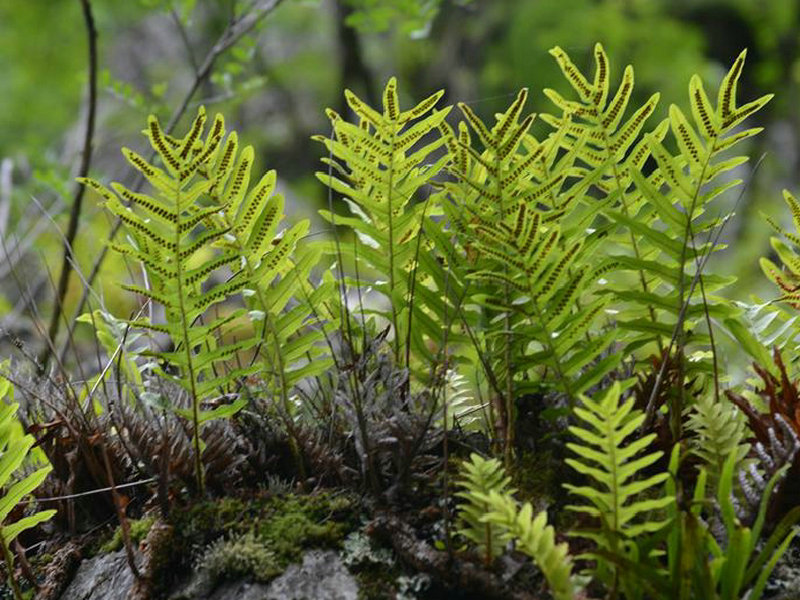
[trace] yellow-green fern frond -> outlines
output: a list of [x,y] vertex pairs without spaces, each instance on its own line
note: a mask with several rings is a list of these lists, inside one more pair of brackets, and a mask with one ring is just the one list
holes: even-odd
[[417,323],[424,323],[430,310],[437,312],[438,308],[426,305],[437,301],[430,295],[414,299],[427,274],[417,272],[421,247],[420,232],[427,216],[438,212],[436,197],[421,202],[420,192],[440,171],[450,158],[446,155],[433,158],[444,142],[439,130],[451,108],[435,109],[444,92],[436,92],[409,110],[400,110],[396,79],[391,77],[384,91],[382,112],[375,110],[347,89],[345,96],[348,104],[359,119],[359,123],[349,123],[332,110],[327,111],[334,130],[333,138],[314,137],[325,145],[330,155],[322,159],[330,172],[317,172],[318,179],[345,198],[351,209],[352,217],[340,216],[325,210],[319,212],[329,223],[349,226],[357,236],[353,243],[330,244],[330,254],[342,253],[359,261],[364,266],[359,271],[379,273],[382,280],[368,283],[370,287],[388,299],[390,310],[378,311],[393,327],[392,341],[396,363],[400,366],[407,366],[409,355],[421,353],[429,363],[433,358],[428,346],[439,344],[440,332],[433,335]]
[[490,523],[501,530],[503,539],[514,542],[517,550],[522,552],[534,560],[546,579],[551,593],[556,600],[573,600],[576,596],[576,586],[572,579],[572,560],[567,543],[555,543],[555,531],[552,525],[548,525],[546,512],[542,511],[534,516],[532,505],[527,501],[520,507],[511,495],[492,490],[486,499],[490,511],[482,517],[483,522]]
[[460,469],[460,478],[456,483],[462,490],[454,494],[463,500],[459,506],[460,533],[476,545],[488,566],[503,552],[504,542],[501,529],[482,518],[490,511],[489,494],[493,492],[502,495],[512,495],[514,491],[510,486],[511,479],[506,474],[500,462],[496,459],[485,459],[474,452],[468,461],[463,462]]
[[573,410],[581,425],[570,426],[569,430],[578,439],[567,446],[576,455],[565,462],[588,480],[586,485],[578,486],[570,484],[564,485],[570,492],[580,498],[581,503],[568,507],[596,520],[597,528],[577,533],[593,540],[600,549],[625,555],[627,542],[639,535],[659,530],[667,524],[663,511],[674,502],[674,497],[654,494],[669,476],[667,472],[646,473],[663,455],[661,451],[649,452],[648,448],[656,435],[651,434],[635,439],[630,439],[640,427],[645,417],[643,413],[633,408],[634,399],[621,400],[621,385],[617,381],[598,401],[583,397],[583,405]]

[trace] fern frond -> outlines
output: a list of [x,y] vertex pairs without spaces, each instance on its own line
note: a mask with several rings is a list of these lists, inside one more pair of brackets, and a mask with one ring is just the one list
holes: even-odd
[[23,477],[19,472],[20,468],[29,456],[32,447],[36,441],[32,435],[23,433],[17,415],[19,404],[13,402],[13,388],[10,382],[0,375],[0,489],[4,490],[0,502],[0,546],[9,584],[16,598],[23,598],[14,576],[14,555],[11,549],[11,543],[24,531],[52,518],[57,510],[38,511],[13,521],[5,522],[13,511],[18,510],[20,502],[41,484],[52,468],[49,464]]
[[617,554],[624,554],[627,541],[641,534],[654,532],[663,528],[667,522],[662,512],[675,501],[673,496],[652,495],[669,476],[666,472],[641,475],[660,459],[664,452],[647,452],[656,434],[651,434],[635,439],[630,439],[640,427],[645,418],[642,412],[634,409],[634,399],[621,400],[621,385],[616,381],[598,401],[583,397],[583,406],[574,408],[574,414],[582,423],[568,428],[578,441],[566,444],[577,457],[566,459],[567,464],[580,474],[588,478],[591,483],[581,486],[565,484],[566,489],[581,499],[581,503],[570,506],[571,510],[585,514],[598,522],[597,529],[577,533],[593,540],[599,548]]
[[[347,223],[357,236],[353,244],[341,244],[330,249],[331,254],[343,253],[363,263],[367,271],[381,274],[385,280],[369,284],[389,301],[390,310],[380,312],[392,326],[392,343],[396,365],[406,367],[413,347],[429,363],[435,358],[427,346],[440,344],[440,335],[430,338],[414,322],[425,319],[430,312],[441,312],[440,308],[414,298],[419,287],[424,287],[430,276],[424,266],[420,273],[420,235],[425,218],[439,211],[435,196],[424,202],[418,202],[420,190],[437,175],[450,158],[446,155],[434,160],[433,156],[445,142],[439,130],[451,108],[434,109],[444,92],[437,92],[407,111],[400,110],[396,78],[391,78],[384,89],[382,113],[370,107],[347,89],[345,98],[360,120],[358,124],[349,123],[331,109],[328,114],[334,129],[333,139],[317,136],[313,138],[325,145],[331,155],[323,161],[331,167],[331,173],[317,172],[317,178],[347,199],[354,217],[344,217],[320,210],[323,218],[334,224]],[[426,300],[440,305],[436,296],[428,295]]]
[[548,525],[546,512],[542,511],[534,516],[532,505],[527,501],[520,508],[511,494],[491,490],[486,499],[490,511],[480,519],[502,530],[504,539],[515,542],[516,549],[533,559],[544,575],[555,600],[571,600],[575,598],[576,587],[572,579],[572,558],[569,553],[569,546],[564,542],[557,544],[555,540],[555,531],[552,525]]
[[725,462],[731,454],[737,456],[737,466],[741,466],[741,462],[749,451],[749,445],[744,442],[747,432],[747,426],[742,414],[731,405],[716,401],[706,393],[699,397],[692,407],[687,426],[696,436],[693,443],[693,450],[708,466],[710,475],[718,477],[722,470]]
[[586,348],[577,337],[594,333],[594,319],[602,313],[590,294],[600,275],[584,264],[599,239],[572,226],[575,210],[587,192],[592,178],[573,183],[570,179],[578,152],[587,136],[566,154],[562,152],[563,138],[573,125],[567,118],[555,134],[542,143],[529,133],[534,115],[522,116],[527,90],[523,89],[505,112],[497,115],[494,126],[487,125],[466,105],[459,105],[465,118],[484,148],[475,149],[466,124],[459,125],[459,134],[448,131],[448,147],[456,157],[451,168],[458,181],[445,185],[453,203],[446,203],[443,208],[466,261],[459,278],[473,283],[472,299],[487,309],[486,320],[502,325],[502,332],[487,332],[485,337],[503,409],[510,414],[513,397],[517,394],[518,381],[532,376],[563,391],[571,400],[614,365],[605,362],[601,370],[589,376],[587,372],[607,346],[592,346],[594,351],[577,360],[579,352]]
[[488,566],[503,552],[504,542],[502,531],[483,518],[490,511],[489,496],[493,492],[502,495],[512,495],[515,490],[509,486],[511,479],[506,474],[500,462],[496,459],[485,459],[473,452],[469,461],[463,462],[460,468],[460,478],[455,482],[462,490],[454,495],[464,500],[459,506],[458,517],[461,525],[458,531],[476,545]]
[[[109,189],[94,180],[82,180],[101,195],[107,208],[122,220],[129,232],[129,241],[112,245],[115,251],[140,261],[147,275],[145,287],[124,284],[123,287],[161,304],[166,312],[165,323],[159,324],[132,320],[131,325],[155,326],[171,338],[174,351],[149,351],[152,356],[177,368],[176,382],[188,392],[191,406],[187,416],[192,423],[197,487],[203,489],[201,424],[243,405],[237,401],[224,410],[205,411],[202,407],[206,395],[230,388],[241,378],[258,370],[258,365],[234,368],[230,366],[259,342],[255,336],[237,330],[239,313],[227,309],[224,304],[252,285],[239,267],[240,255],[223,242],[232,235],[234,225],[224,218],[226,214],[243,215],[235,224],[237,233],[253,231],[254,199],[242,212],[238,211],[248,185],[253,149],[245,149],[235,161],[236,138],[226,144],[220,155],[225,130],[223,118],[217,114],[209,131],[204,136],[206,116],[202,107],[187,134],[179,139],[168,136],[154,117],[149,118],[145,134],[164,165],[164,171],[130,151],[123,151],[127,158],[153,185],[156,194],[134,193],[118,183]],[[264,190],[257,188],[251,200]],[[266,255],[248,259],[264,259]],[[213,251],[215,245],[224,247]]]

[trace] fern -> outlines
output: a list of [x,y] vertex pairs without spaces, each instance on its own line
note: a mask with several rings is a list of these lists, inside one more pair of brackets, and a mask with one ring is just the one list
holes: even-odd
[[[16,600],[22,600],[22,593],[14,577],[13,558],[10,546],[20,533],[52,518],[56,510],[46,510],[37,512],[6,524],[6,520],[11,512],[17,510],[22,499],[40,485],[52,468],[50,464],[22,477],[18,472],[35,441],[34,436],[22,434],[20,425],[16,418],[19,404],[3,401],[12,397],[12,386],[8,380],[0,376],[0,486],[4,491],[0,501],[0,546],[2,550],[9,584]],[[16,479],[9,485],[13,475]]]
[[[661,348],[675,336],[681,351],[687,341],[685,331],[692,328],[692,342],[699,347],[712,343],[710,324],[705,335],[695,329],[699,318],[732,318],[737,312],[724,301],[709,294],[730,283],[731,279],[713,275],[698,275],[705,254],[723,248],[712,239],[714,229],[720,227],[724,219],[704,217],[710,202],[742,181],[733,179],[719,184],[721,176],[747,160],[741,156],[726,158],[722,155],[742,141],[760,132],[760,128],[736,130],[742,121],[759,110],[772,96],[765,96],[738,108],[735,98],[738,80],[743,68],[745,52],[741,53],[721,84],[716,108],[711,105],[699,76],[695,75],[689,85],[691,120],[674,104],[669,109],[669,117],[636,142],[646,119],[652,114],[659,98],[655,94],[620,127],[634,83],[633,68],[626,67],[619,89],[610,100],[608,59],[600,45],[595,46],[596,73],[591,84],[559,47],[551,51],[578,95],[579,101],[568,100],[551,90],[545,91],[553,102],[578,124],[572,124],[564,146],[571,149],[576,138],[588,140],[577,153],[586,173],[599,169],[603,172],[595,187],[603,193],[603,213],[621,228],[628,241],[616,234],[612,238],[625,253],[611,255],[623,267],[637,274],[640,289],[632,290],[629,282],[620,281],[614,286],[616,296],[628,307],[619,313],[621,327],[633,334],[628,343],[630,350],[653,341]],[[672,154],[662,142],[670,130],[679,152]],[[659,168],[647,176],[642,170],[651,155]],[[545,117],[554,127],[563,124],[567,117]],[[696,366],[708,368],[708,361],[695,361]]]
[[725,463],[729,456],[733,455],[737,457],[737,464],[739,466],[750,448],[744,441],[747,431],[747,426],[741,414],[733,406],[718,402],[708,395],[704,394],[700,396],[692,407],[687,426],[695,435],[693,442],[693,449],[696,454],[701,457],[708,467],[712,476],[718,476],[721,472]]
[[[601,207],[606,215],[619,211],[618,220],[629,225],[620,236],[613,231],[607,242],[628,250],[637,260],[646,257],[647,247],[643,245],[633,217],[641,210],[642,201],[632,188],[634,172],[640,172],[651,155],[649,143],[640,136],[643,128],[656,109],[660,95],[655,93],[629,116],[625,117],[635,85],[634,69],[631,65],[625,66],[619,87],[612,95],[611,82],[612,72],[610,62],[600,43],[594,46],[595,73],[591,83],[573,63],[566,52],[559,47],[550,50],[565,77],[578,95],[578,100],[568,100],[553,89],[545,89],[544,94],[564,113],[559,117],[543,113],[542,119],[557,130],[567,127],[566,133],[558,139],[564,148],[577,153],[576,159],[581,166],[575,169],[575,174],[582,177],[595,176],[594,186],[600,193],[600,199],[589,210],[589,214]],[[651,294],[653,286],[642,269],[638,271],[638,285],[645,295]],[[646,303],[650,321],[656,322],[656,303]],[[662,140],[667,130],[665,122],[653,134]]]
[[534,560],[544,575],[554,598],[558,600],[572,600],[575,596],[575,586],[572,580],[572,561],[567,543],[556,544],[554,527],[547,524],[547,512],[541,511],[534,518],[532,506],[528,501],[520,507],[510,494],[491,490],[486,500],[490,511],[482,517],[483,522],[490,523],[501,530],[503,539],[515,542],[516,548]]
[[[621,402],[621,385],[616,381],[598,401],[583,398],[583,407],[576,407],[573,412],[583,424],[568,428],[578,441],[566,445],[579,457],[566,459],[567,464],[580,474],[590,479],[592,483],[580,486],[565,484],[566,489],[583,501],[567,508],[598,520],[598,529],[580,531],[579,535],[593,540],[599,549],[614,556],[625,556],[630,552],[632,540],[638,536],[660,530],[668,523],[662,512],[675,501],[672,495],[652,495],[669,476],[667,472],[661,472],[639,478],[641,472],[653,466],[663,455],[662,451],[646,452],[656,435],[651,434],[632,440],[627,439],[644,423],[644,413],[633,409],[633,397]],[[618,576],[615,568],[611,576],[615,581]],[[598,573],[601,577],[606,575],[598,566]]]
[[490,567],[494,558],[502,554],[504,543],[513,541],[518,549],[533,559],[540,568],[557,600],[567,600],[574,598],[574,587],[571,577],[571,560],[566,543],[556,544],[554,528],[547,524],[547,514],[543,511],[534,517],[532,505],[526,502],[521,508],[513,497],[514,489],[509,488],[510,478],[506,475],[501,463],[495,459],[485,459],[474,453],[461,466],[461,479],[456,482],[463,490],[455,494],[463,500],[459,507],[459,517],[462,526],[458,531],[475,544],[484,556],[486,565]]
[[318,179],[345,197],[354,216],[339,216],[327,210],[319,211],[331,225],[347,225],[356,236],[352,244],[338,244],[330,250],[332,254],[345,254],[382,278],[369,285],[388,301],[389,310],[374,310],[392,325],[391,341],[396,365],[407,368],[413,349],[429,362],[433,357],[426,347],[423,337],[427,336],[437,345],[442,334],[415,297],[417,286],[417,261],[420,250],[419,236],[425,216],[436,210],[435,200],[420,202],[420,189],[436,176],[448,160],[446,154],[431,164],[427,163],[445,141],[438,135],[438,128],[451,108],[434,109],[444,92],[436,92],[409,110],[400,111],[396,78],[391,78],[383,92],[383,112],[373,109],[349,90],[345,92],[346,101],[359,119],[358,125],[349,123],[334,111],[328,110],[334,133],[333,139],[318,136],[314,138],[325,144],[331,156],[322,159],[330,167],[331,173],[317,173]]
[[506,475],[501,463],[495,459],[485,459],[473,452],[469,461],[463,462],[460,469],[461,478],[455,483],[463,490],[455,494],[464,500],[460,505],[458,514],[461,525],[459,532],[476,545],[479,551],[483,555],[486,565],[490,566],[496,557],[502,554],[504,545],[502,529],[495,527],[494,523],[483,518],[491,509],[489,497],[493,493],[510,496],[515,490],[509,487],[511,479]]
[[327,302],[333,293],[332,281],[325,279],[312,290],[309,282],[311,271],[321,260],[322,248],[300,243],[310,227],[307,219],[279,232],[283,214],[284,198],[275,192],[277,176],[275,170],[267,172],[250,190],[251,171],[254,160],[254,150],[250,145],[240,151],[237,133],[233,131],[228,137],[219,157],[207,175],[215,182],[208,194],[221,210],[210,216],[217,226],[229,233],[214,242],[222,251],[239,257],[239,276],[245,283],[242,290],[259,342],[256,349],[259,372],[266,382],[268,390],[281,401],[282,411],[299,469],[303,469],[298,446],[297,433],[292,420],[293,408],[289,398],[291,390],[301,379],[318,375],[330,368],[332,360],[320,350],[326,328],[336,327],[336,320],[323,323],[318,319],[310,319],[309,315]]
[[580,203],[593,179],[589,177],[570,183],[575,152],[561,154],[559,136],[566,134],[567,128],[541,143],[528,132],[535,116],[521,118],[528,92],[523,89],[505,113],[500,114],[491,129],[465,104],[459,104],[467,122],[479,139],[484,150],[475,149],[465,122],[460,125],[458,136],[448,131],[448,143],[453,160],[452,170],[458,181],[446,186],[452,202],[443,206],[464,258],[448,265],[469,288],[468,295],[474,305],[481,307],[482,344],[477,350],[488,355],[487,374],[495,387],[505,435],[504,446],[510,453],[513,428],[506,425],[513,416],[513,399],[519,395],[553,386],[572,400],[617,364],[619,356],[600,357],[612,340],[611,334],[599,335],[594,324],[608,301],[591,293],[604,271],[614,265],[587,261],[601,238],[572,224],[572,210]]
[[[714,230],[724,225],[721,218],[704,216],[712,200],[742,182],[737,178],[720,183],[720,177],[747,161],[743,155],[725,158],[724,154],[746,139],[762,130],[758,128],[733,131],[745,120],[770,100],[771,96],[765,96],[740,107],[736,106],[737,83],[743,68],[746,52],[742,51],[721,83],[716,107],[712,107],[699,76],[693,76],[689,85],[689,92],[693,125],[677,105],[670,106],[669,124],[679,152],[673,156],[654,133],[646,136],[658,168],[655,174],[648,178],[634,172],[637,188],[647,200],[652,211],[652,219],[637,218],[642,224],[650,222],[652,229],[642,231],[643,239],[659,250],[646,260],[628,259],[627,265],[644,271],[666,287],[667,292],[659,294],[667,303],[665,312],[674,316],[676,323],[683,318],[685,323],[677,329],[677,346],[681,351],[687,342],[685,330],[700,317],[705,316],[707,323],[707,335],[692,334],[697,344],[713,343],[710,317],[728,318],[737,312],[722,299],[708,294],[730,283],[729,279],[700,273],[703,259],[707,254],[722,248],[712,236]],[[656,219],[667,226],[666,236],[648,233],[658,228],[651,225]],[[701,241],[697,239],[703,232],[706,239]],[[704,361],[698,361],[700,367],[708,364]]]
[[[220,152],[224,131],[224,120],[218,115],[204,140],[206,113],[201,108],[188,133],[180,139],[167,135],[154,116],[149,118],[146,135],[164,165],[164,169],[151,164],[134,151],[123,149],[124,156],[150,183],[158,195],[137,194],[119,183],[112,184],[112,191],[91,178],[82,181],[103,196],[105,206],[124,223],[129,234],[128,242],[110,244],[118,253],[142,263],[146,286],[123,284],[123,288],[163,306],[166,314],[165,323],[155,323],[150,317],[129,320],[132,327],[169,335],[174,350],[153,349],[144,353],[178,369],[178,376],[169,376],[162,366],[152,363],[151,369],[162,376],[176,381],[188,394],[191,409],[175,409],[190,421],[192,425],[196,485],[201,492],[204,488],[204,475],[201,459],[202,451],[201,426],[210,420],[232,415],[245,404],[243,397],[209,410],[203,409],[203,402],[216,391],[228,389],[238,378],[254,373],[259,366],[250,365],[228,368],[229,363],[241,353],[252,349],[257,340],[254,336],[241,335],[237,341],[229,338],[236,334],[236,321],[244,315],[244,308],[227,313],[221,305],[246,288],[249,280],[238,275],[226,280],[225,269],[237,269],[241,261],[240,253],[232,250],[210,251],[211,245],[231,234],[231,226],[213,218],[225,207],[209,201],[224,184],[225,162],[232,158],[225,152]],[[229,187],[222,204],[241,200],[236,191],[246,182],[234,180]]]
[[[791,213],[795,231],[789,231],[780,226],[774,219],[767,215],[764,216],[774,230],[778,233],[779,237],[772,237],[770,241],[773,249],[783,264],[783,268],[779,267],[769,259],[764,257],[760,259],[761,268],[765,274],[779,290],[781,294],[777,299],[778,302],[783,302],[795,309],[800,308],[800,256],[796,249],[800,244],[800,203],[788,190],[784,190],[783,195]],[[797,334],[797,326],[792,326],[793,331]],[[784,240],[788,241],[790,245],[785,244]]]

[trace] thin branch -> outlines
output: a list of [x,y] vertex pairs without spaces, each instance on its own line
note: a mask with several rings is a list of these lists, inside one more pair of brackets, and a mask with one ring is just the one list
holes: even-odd
[[[66,293],[74,259],[72,246],[77,234],[85,189],[84,185],[77,183],[76,187],[63,249],[63,259],[55,299],[55,303],[48,330],[48,336],[53,343],[46,345],[39,358],[40,368],[45,370],[52,355],[52,349],[58,334]],[[85,134],[80,166],[78,172],[80,178],[88,175],[91,159],[96,117],[97,91],[97,32],[92,11],[90,0],[80,0],[87,32],[89,61],[88,105]]]

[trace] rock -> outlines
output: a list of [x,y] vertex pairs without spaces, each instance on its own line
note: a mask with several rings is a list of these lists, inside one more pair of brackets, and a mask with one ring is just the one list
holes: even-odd
[[358,594],[358,585],[354,577],[349,572],[336,552],[313,550],[304,554],[302,566],[295,564],[288,567],[285,573],[271,583],[263,599],[268,600],[357,600]]
[[[291,564],[284,573],[269,584],[251,583],[239,580],[220,584],[212,590],[206,574],[197,572],[183,589],[169,597],[173,600],[293,600],[358,600],[358,584],[335,551],[311,550],[304,555],[302,564]],[[82,561],[74,578],[59,600],[129,600],[134,589],[135,579],[127,565],[124,550]],[[137,561],[142,562],[141,555],[137,555]]]
[[114,552],[82,561],[72,581],[61,596],[59,600],[127,600],[134,586],[135,578],[127,563],[124,550]]
[[263,600],[268,597],[268,586],[264,584],[240,582],[228,582],[218,587],[211,595],[207,597],[207,600]]

